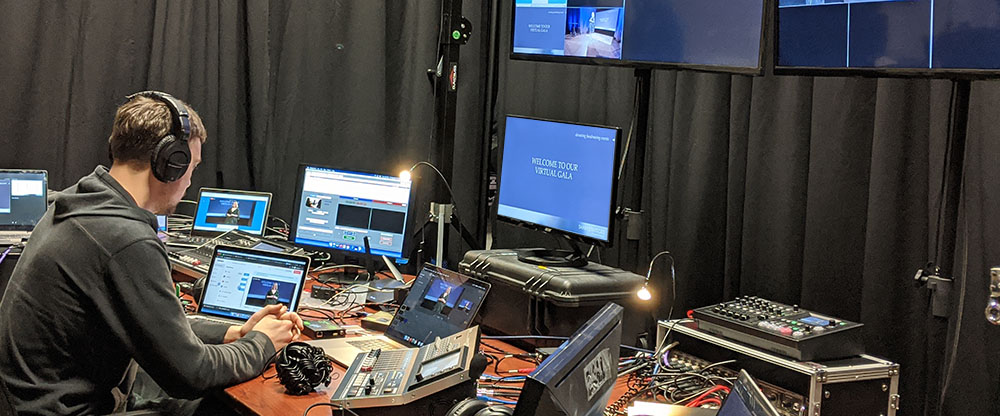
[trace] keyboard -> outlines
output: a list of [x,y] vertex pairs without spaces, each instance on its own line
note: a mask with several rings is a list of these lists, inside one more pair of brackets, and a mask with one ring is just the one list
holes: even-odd
[[166,240],[164,244],[171,246],[194,247],[202,246],[207,243],[213,239],[212,237],[189,236],[185,237],[171,237]]
[[399,348],[396,344],[390,343],[382,339],[369,339],[365,340],[357,340],[355,341],[347,340],[348,344],[362,350],[389,349],[397,349]]
[[0,231],[0,245],[12,245],[17,244],[29,238],[31,232],[17,231]]

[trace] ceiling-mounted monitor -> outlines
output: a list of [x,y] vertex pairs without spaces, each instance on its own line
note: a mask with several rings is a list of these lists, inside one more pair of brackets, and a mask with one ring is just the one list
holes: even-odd
[[826,72],[836,75],[848,73],[883,75],[947,77],[953,75],[984,76],[1000,75],[1000,2],[993,0],[778,0],[776,73],[821,75]]
[[767,0],[514,0],[512,39],[512,58],[519,59],[574,63],[646,67],[684,68],[709,71],[757,74],[761,72],[763,34]]

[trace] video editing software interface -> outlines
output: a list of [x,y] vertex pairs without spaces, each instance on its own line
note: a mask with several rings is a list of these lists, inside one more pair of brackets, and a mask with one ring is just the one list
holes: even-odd
[[778,66],[839,68],[986,69],[1000,69],[1000,3],[995,0],[779,0]]
[[226,232],[235,229],[257,235],[262,235],[266,224],[270,195],[237,191],[204,189],[200,192],[193,229],[196,232]]
[[503,156],[500,174],[498,215],[602,241],[608,241],[613,197],[613,190],[619,132],[618,128],[600,127],[508,116],[503,143]]
[[516,0],[513,33],[513,52],[517,54],[594,58],[632,62],[670,63],[695,65],[755,68],[760,66],[761,43],[764,0]]
[[294,243],[299,244],[360,253],[365,253],[364,237],[368,236],[371,255],[384,255],[391,258],[402,258],[406,221],[410,202],[411,181],[391,176],[306,166],[300,174],[301,187],[297,206]]
[[47,181],[45,172],[22,172],[0,171],[0,230],[9,229],[29,229],[34,227],[47,209],[46,194]]
[[488,293],[489,285],[484,282],[480,282],[458,273],[425,265],[414,281],[409,294],[397,312],[386,333],[394,339],[416,346],[422,346],[438,337],[446,337],[469,327]]
[[238,319],[248,319],[252,314],[270,303],[284,304],[291,310],[295,310],[308,264],[307,260],[264,255],[219,248],[215,257],[207,280],[199,312],[206,314]]

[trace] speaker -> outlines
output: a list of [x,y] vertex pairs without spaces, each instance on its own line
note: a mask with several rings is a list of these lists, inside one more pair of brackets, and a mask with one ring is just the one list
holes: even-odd
[[127,102],[141,96],[160,101],[166,104],[171,114],[171,127],[170,132],[159,140],[151,156],[151,166],[153,175],[159,180],[166,183],[178,180],[186,171],[191,162],[191,156],[188,141],[190,134],[190,116],[186,107],[178,100],[167,93],[156,91],[144,91],[127,96]]

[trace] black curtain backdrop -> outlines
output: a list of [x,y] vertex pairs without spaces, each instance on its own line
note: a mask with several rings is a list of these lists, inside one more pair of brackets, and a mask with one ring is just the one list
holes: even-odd
[[[955,277],[949,318],[932,317],[928,291],[912,283],[913,272],[933,255],[948,125],[950,81],[936,80],[735,76],[659,70],[654,73],[649,139],[644,160],[629,159],[623,195],[642,195],[643,235],[637,241],[625,240],[622,226],[613,248],[598,250],[591,258],[642,274],[653,253],[671,249],[677,264],[678,303],[673,314],[743,294],[754,294],[863,322],[868,351],[901,363],[902,415],[1000,414],[997,330],[983,321],[989,266],[1000,263],[998,204],[1000,147],[995,131],[1000,83],[973,82],[958,215],[947,215],[947,274]],[[434,65],[439,1],[99,1],[47,2],[0,0],[0,144],[0,167],[49,169],[52,189],[62,189],[107,160],[106,142],[115,107],[126,94],[145,89],[164,89],[191,103],[205,118],[210,138],[190,196],[202,185],[275,192],[274,216],[291,218],[295,167],[300,162],[394,173],[430,156],[433,96],[424,71]],[[563,245],[550,236],[476,218],[487,212],[482,169],[495,166],[503,115],[508,113],[627,127],[632,116],[634,81],[631,69],[509,61],[509,2],[500,2],[496,39],[487,36],[493,2],[467,1],[464,13],[475,25],[474,41],[462,48],[458,125],[452,181],[461,218],[479,236],[490,224],[495,247]],[[654,270],[662,318],[670,306],[665,261]],[[439,180],[429,170],[417,168],[417,194],[426,196]],[[427,197],[414,201],[410,231],[426,219]],[[453,232],[448,253],[455,263],[467,248]],[[497,85],[486,78],[496,72]],[[493,40],[501,47],[491,55]]]

